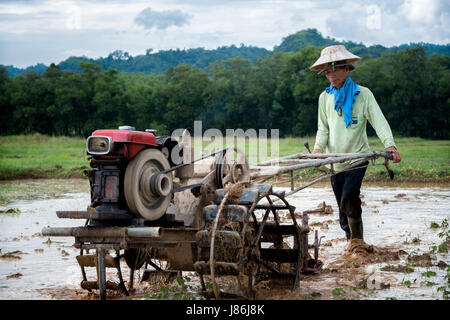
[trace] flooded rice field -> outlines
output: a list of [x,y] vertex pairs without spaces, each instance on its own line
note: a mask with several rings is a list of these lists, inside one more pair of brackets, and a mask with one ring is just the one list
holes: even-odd
[[[347,242],[339,225],[337,207],[330,185],[325,184],[321,187],[310,187],[288,198],[289,203],[296,207],[296,212],[315,209],[324,202],[332,208],[325,213],[309,214],[310,244],[314,239],[314,230],[318,230],[319,236],[323,236],[319,258],[324,264],[323,269],[315,275],[302,275],[297,289],[293,293],[286,284],[264,281],[257,285],[256,299],[370,299],[374,300],[397,299],[401,300],[418,299],[449,299],[449,256],[450,186],[389,186],[363,185],[362,190],[364,232],[365,242],[371,246],[371,253],[363,255],[348,254],[345,249]],[[84,180],[30,180],[6,182],[0,185],[0,191],[7,182],[10,188],[19,190],[14,200],[0,207],[0,299],[96,299],[97,295],[80,289],[81,273],[75,258],[80,252],[72,246],[73,238],[48,238],[40,235],[42,228],[47,226],[58,227],[82,226],[84,220],[58,219],[55,211],[72,210],[85,210],[89,202],[88,182]],[[172,298],[165,286],[147,282],[139,283],[138,272],[136,288],[130,297],[115,295],[114,299]],[[199,280],[193,272],[183,272],[183,298],[204,299],[195,293],[200,286]],[[128,279],[128,269],[123,266],[124,278]],[[95,276],[95,271],[87,273],[88,278]],[[106,275],[115,279],[115,271]]]

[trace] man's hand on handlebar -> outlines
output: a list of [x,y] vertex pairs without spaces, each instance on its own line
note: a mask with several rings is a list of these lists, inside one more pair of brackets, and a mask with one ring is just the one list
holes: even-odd
[[392,153],[393,156],[393,160],[392,158],[393,163],[397,163],[401,161],[402,159],[398,151],[395,147],[391,146],[391,147],[386,148],[386,151],[390,151],[394,153]]

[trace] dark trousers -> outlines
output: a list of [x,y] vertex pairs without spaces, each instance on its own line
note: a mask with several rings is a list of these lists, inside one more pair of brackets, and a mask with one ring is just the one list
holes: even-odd
[[[361,205],[361,201],[359,197],[361,186],[367,167],[362,168],[340,173],[331,177],[331,183],[339,209],[340,226],[346,233],[348,240],[350,237],[350,230],[347,217],[358,219],[360,219],[362,212]],[[364,165],[364,166],[368,165],[368,161],[362,165]]]

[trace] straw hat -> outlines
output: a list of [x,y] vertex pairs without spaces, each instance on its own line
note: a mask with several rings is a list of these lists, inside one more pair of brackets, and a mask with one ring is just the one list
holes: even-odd
[[328,65],[331,67],[335,67],[347,65],[350,65],[350,70],[354,69],[353,63],[360,60],[361,58],[353,54],[346,49],[344,45],[332,45],[334,46],[329,46],[323,49],[319,58],[310,68],[310,69],[314,71],[318,71],[322,72]]

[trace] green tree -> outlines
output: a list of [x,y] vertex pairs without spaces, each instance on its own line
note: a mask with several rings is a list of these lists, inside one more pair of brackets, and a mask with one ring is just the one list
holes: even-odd
[[165,76],[166,85],[163,90],[163,93],[167,102],[163,115],[164,122],[170,130],[189,127],[192,128],[194,120],[200,120],[202,114],[206,109],[210,95],[210,90],[211,82],[207,75],[204,71],[185,64],[179,66],[170,68],[166,71]]
[[304,136],[305,135],[314,135],[317,130],[318,99],[320,95],[329,84],[325,77],[314,72],[309,69],[320,54],[320,48],[309,46],[299,52],[292,55],[288,58],[287,66],[284,75],[285,94],[291,94],[292,98],[286,100],[295,104],[285,106],[291,119],[290,123],[292,130],[289,134]]
[[11,89],[11,103],[14,107],[14,111],[12,116],[15,128],[22,133],[31,133],[36,132],[46,134],[50,133],[48,125],[48,118],[46,112],[46,105],[53,103],[53,95],[40,75],[35,71],[28,71],[22,76],[15,77],[14,84]]
[[[350,73],[350,77],[359,85],[365,86],[371,90],[386,118],[391,125],[392,128],[396,130],[395,123],[393,117],[396,112],[391,110],[397,107],[391,102],[393,90],[391,76],[388,70],[391,62],[388,56],[384,55],[379,58],[371,58],[367,57],[363,58],[361,62],[357,64],[356,69]],[[369,123],[367,127],[367,132],[370,137],[376,134],[374,130]]]
[[122,107],[123,109],[123,87],[118,78],[118,71],[110,68],[105,72],[97,77],[94,86],[95,93],[92,99],[92,106],[95,111],[94,117],[100,120],[104,128],[117,128],[120,124],[119,120]]
[[430,121],[429,125],[432,129],[429,137],[439,139],[447,139],[450,135],[450,60],[449,56],[444,55],[432,54],[428,62],[428,66],[431,74],[431,96],[433,108],[430,113]]
[[391,102],[393,106],[390,111],[391,119],[391,125],[394,130],[406,136],[411,136],[430,137],[434,128],[430,126],[434,107],[432,103],[432,78],[427,61],[426,53],[423,47],[414,47],[403,50],[391,55],[392,67],[389,71],[393,93]]
[[233,58],[228,60],[212,63],[210,66],[212,78],[214,82],[214,88],[216,104],[216,110],[223,112],[223,116],[219,118],[221,123],[216,120],[219,129],[232,128],[240,128],[244,129],[251,128],[255,128],[257,121],[256,117],[258,113],[258,107],[255,100],[255,92],[249,88],[251,75],[254,69],[249,60],[238,58]]
[[137,130],[156,129],[158,135],[169,134],[164,118],[165,108],[167,102],[167,98],[163,91],[166,84],[164,76],[158,75],[145,75],[141,73],[133,75],[127,74],[122,74],[121,78],[125,86],[125,103],[124,114],[122,114],[120,119],[123,124],[127,124],[135,126]]
[[60,81],[64,74],[59,67],[52,63],[46,70],[43,74],[41,81],[43,82],[47,92],[47,100],[43,101],[46,114],[45,120],[48,130],[47,134],[56,134],[60,133],[55,125],[57,125],[60,120],[60,116],[55,103],[55,95],[56,89]]
[[14,111],[14,106],[11,102],[11,90],[12,80],[8,76],[8,70],[4,67],[0,67],[0,109],[2,110],[0,113],[0,134],[4,135],[5,134],[11,133],[15,131],[14,129],[12,120]]
[[94,130],[105,128],[104,123],[102,118],[98,117],[97,112],[97,107],[99,107],[92,102],[96,93],[96,83],[98,78],[101,77],[102,67],[96,64],[89,62],[80,62],[79,66],[82,70],[81,75],[76,75],[76,85],[70,89],[75,93],[80,90],[83,93],[79,95],[79,99],[75,101],[79,112],[76,116],[76,120],[74,119],[77,129],[81,135],[86,136],[90,135]]
[[277,53],[272,57],[257,60],[256,66],[250,76],[250,82],[247,89],[253,94],[253,101],[254,105],[253,109],[255,116],[255,128],[259,129],[263,128],[270,129],[280,129],[282,134],[286,133],[285,127],[282,123],[283,119],[286,119],[283,108],[275,99],[275,94],[283,71],[286,67],[286,54],[282,53]]
[[55,101],[54,108],[52,105],[47,109],[54,114],[54,123],[53,125],[55,133],[59,135],[82,135],[82,128],[81,128],[84,117],[87,117],[85,103],[86,105],[86,92],[82,85],[81,78],[79,75],[71,73],[66,73],[60,80],[55,90]]

